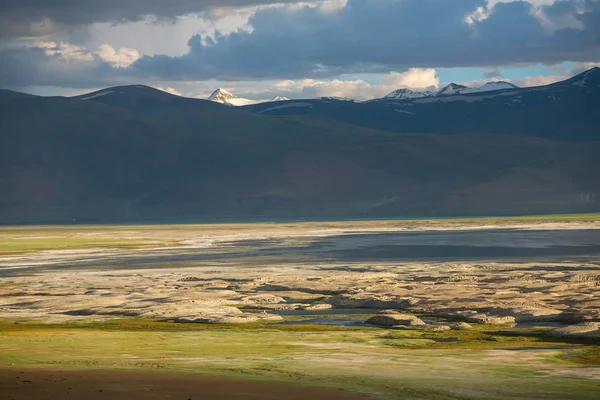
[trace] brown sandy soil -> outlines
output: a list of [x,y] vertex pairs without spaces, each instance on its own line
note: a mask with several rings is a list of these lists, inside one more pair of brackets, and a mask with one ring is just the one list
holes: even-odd
[[14,369],[1,369],[0,374],[0,400],[37,400],[74,399],[99,400],[103,399],[118,400],[152,399],[195,400],[273,399],[300,400],[366,400],[366,397],[336,389],[306,387],[259,381],[239,381],[223,378],[210,377],[201,375],[160,372],[114,371],[77,371]]

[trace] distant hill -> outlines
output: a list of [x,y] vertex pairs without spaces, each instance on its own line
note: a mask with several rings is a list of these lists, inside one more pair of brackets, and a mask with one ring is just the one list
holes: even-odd
[[232,107],[206,100],[182,98],[145,86],[114,87],[72,98],[32,96],[0,89],[0,223],[94,221],[125,221],[245,217],[379,217],[600,211],[600,144],[597,140],[597,70],[565,82],[540,88],[499,91],[492,96],[477,94],[444,97],[445,101],[423,102],[429,98],[406,100],[386,99],[368,103],[334,100],[279,101],[252,107]]
[[476,89],[454,84],[448,85],[436,93],[426,92],[416,92],[404,89],[393,92],[384,98],[361,103],[336,101],[332,99],[294,100],[283,104],[263,103],[245,107],[249,111],[265,115],[287,115],[320,116],[370,128],[398,133],[464,134],[469,133],[507,134],[540,137],[564,141],[577,141],[600,140],[600,86],[600,68],[596,67],[568,80],[546,86],[526,88],[518,88],[506,83],[492,83]]

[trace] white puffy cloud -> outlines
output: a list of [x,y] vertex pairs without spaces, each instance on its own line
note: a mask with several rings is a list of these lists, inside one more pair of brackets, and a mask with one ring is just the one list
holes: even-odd
[[[382,97],[396,89],[403,88],[409,88],[417,90],[437,87],[440,82],[435,69],[423,69],[413,68],[403,72],[394,72],[373,77],[373,81],[369,82],[364,79],[336,79],[328,80],[308,79],[250,82],[238,82],[234,84],[225,85],[226,89],[241,97],[245,97],[257,100],[271,99],[276,96],[282,96],[295,99],[325,97],[333,97],[350,98],[360,100],[365,100]],[[192,89],[186,94],[193,97],[207,97],[210,91],[206,91],[204,83],[200,95]],[[212,84],[220,86],[217,81]]]
[[140,54],[137,50],[130,48],[120,48],[117,50],[107,44],[100,45],[96,51],[91,51],[85,47],[79,46],[66,42],[42,41],[36,41],[30,47],[43,50],[44,54],[50,57],[49,59],[54,62],[83,63],[91,64],[95,61],[103,61],[115,68],[127,68],[140,58]]
[[204,37],[214,38],[217,34],[228,35],[239,30],[249,30],[248,20],[254,11],[247,9],[227,9],[232,12],[226,13],[224,9],[218,9],[219,18],[207,18],[206,13],[202,16],[191,14],[178,17],[170,21],[157,21],[155,17],[149,16],[137,21],[129,21],[117,24],[109,23],[95,23],[89,26],[85,36],[82,41],[88,48],[96,48],[103,44],[108,44],[115,48],[134,48],[144,55],[153,55],[162,54],[172,56],[181,56],[189,51],[188,39],[196,34],[200,34]]
[[389,88],[393,88],[392,90],[400,88],[427,89],[425,88],[438,87],[440,82],[435,69],[431,68],[412,68],[407,71],[399,73],[397,72],[393,72],[383,75],[381,79],[382,86]]
[[489,16],[491,7],[490,9],[489,5],[487,8],[482,6],[478,6],[472,13],[468,14],[465,18],[466,23],[470,26],[472,26],[479,22],[485,21]]
[[518,1],[526,1],[536,6],[548,5],[552,5],[557,1],[555,0],[488,0],[487,3],[487,7],[489,8],[493,8],[496,4],[501,3],[508,3]]
[[518,79],[511,80],[511,82],[521,87],[526,87],[543,86],[547,85],[566,79],[567,77],[560,75],[541,75],[537,76],[530,76]]
[[306,79],[294,81],[292,80],[286,80],[275,83],[274,88],[280,90],[282,96],[291,97],[289,96],[306,97],[328,97],[359,98],[365,95],[367,92],[372,90],[372,85],[363,80],[341,80],[337,79],[324,81],[325,80]]
[[87,49],[66,42],[42,41],[37,41],[32,46],[43,50],[47,56],[51,56],[55,60],[79,62],[84,61],[93,61],[94,57]]
[[116,68],[126,68],[130,66],[137,60],[141,57],[139,53],[136,49],[122,47],[117,50],[111,46],[107,44],[102,44],[99,48],[95,53],[97,55],[103,60],[112,66]]
[[597,62],[579,63],[574,64],[571,68],[570,70],[571,74],[578,74],[588,70],[595,67],[600,67],[600,61]]
[[272,85],[273,88],[269,90],[269,94],[279,93],[278,95],[295,98],[332,97],[339,97],[363,100],[382,97],[394,90],[401,88],[424,89],[439,86],[439,80],[435,69],[424,69],[412,68],[405,72],[396,72],[380,75],[378,83],[370,83],[362,79],[348,80],[342,80],[338,79],[328,80],[305,79],[299,80],[281,80]]
[[158,89],[165,92],[175,95],[180,96],[184,96],[184,95],[175,89],[171,87],[161,88],[163,87],[157,87],[157,89]]
[[568,79],[573,76],[586,71],[594,67],[600,67],[600,61],[598,62],[575,63],[568,69],[555,68],[555,75],[550,75],[530,76],[519,79],[510,80],[512,82],[522,87],[541,86],[551,84],[560,81]]

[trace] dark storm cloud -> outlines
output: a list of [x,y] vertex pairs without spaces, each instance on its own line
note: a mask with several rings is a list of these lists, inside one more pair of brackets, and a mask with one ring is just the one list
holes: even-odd
[[494,69],[487,71],[483,73],[483,78],[489,79],[496,78],[502,78],[503,76],[502,72],[497,68],[494,68]]
[[218,7],[238,7],[279,3],[293,3],[299,0],[150,0],[0,0],[0,37],[31,36],[41,36],[63,30],[98,22],[113,22],[136,21],[146,16],[151,15],[160,19],[171,18],[187,14],[202,12]]
[[87,53],[86,58],[82,60],[72,58],[67,60],[63,59],[61,55],[48,55],[45,49],[20,47],[0,49],[0,88],[16,88],[28,86],[51,86],[80,87],[84,88],[93,87],[115,85],[123,82],[136,81],[137,78],[131,76],[124,70],[117,70],[97,56]]
[[564,61],[596,61],[600,56],[600,2],[596,0],[560,0],[552,6],[544,7],[541,12],[551,20],[567,13],[582,24],[583,29],[565,28],[549,32],[533,14],[532,4],[525,2],[498,3],[486,19],[469,26],[464,18],[484,3],[482,0],[350,0],[347,7],[338,13],[330,14],[309,8],[294,12],[283,9],[269,9],[258,12],[251,20],[252,32],[237,32],[225,37],[219,37],[214,41],[195,35],[189,42],[190,52],[182,57],[157,56],[141,58],[133,67],[142,75],[173,78],[196,79],[214,78],[229,79],[316,76],[333,76],[342,73],[384,72],[412,67],[498,66],[519,63],[554,63]]
[[[438,68],[479,66],[493,69],[503,65],[542,63],[555,64],[563,61],[596,62],[600,59],[600,0],[558,0],[554,5],[541,8],[545,22],[575,20],[577,27],[549,27],[534,16],[532,4],[525,2],[498,3],[487,17],[469,26],[465,18],[486,4],[484,0],[349,0],[346,7],[333,13],[311,8],[270,8],[259,10],[251,19],[252,31],[239,31],[213,39],[196,35],[189,40],[189,53],[178,57],[160,55],[143,57],[128,68],[114,68],[100,60],[73,66],[34,48],[3,50],[0,54],[0,86],[13,87],[17,84],[56,85],[73,80],[78,85],[98,86],[113,82],[153,79],[174,80],[217,80],[322,78],[347,73],[382,73],[416,67]],[[173,2],[175,10],[180,5],[180,10],[167,15],[177,14],[193,3],[208,5],[216,3],[190,1]],[[131,18],[141,14],[129,10],[133,7],[128,1],[122,15]],[[63,8],[68,4],[80,2],[62,0]],[[158,7],[158,1],[143,2]],[[63,23],[70,23],[68,17],[62,17]]]

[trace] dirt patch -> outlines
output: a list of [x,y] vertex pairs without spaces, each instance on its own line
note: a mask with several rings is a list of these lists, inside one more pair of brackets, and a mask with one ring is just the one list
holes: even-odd
[[259,399],[264,400],[284,398],[288,400],[364,400],[369,398],[337,389],[296,386],[277,383],[250,381],[242,381],[191,374],[182,374],[162,372],[115,371],[70,371],[48,370],[5,369],[0,371],[0,398],[9,400],[36,399],[74,399],[99,400],[103,399],[118,400],[151,399],[212,399],[216,400]]

